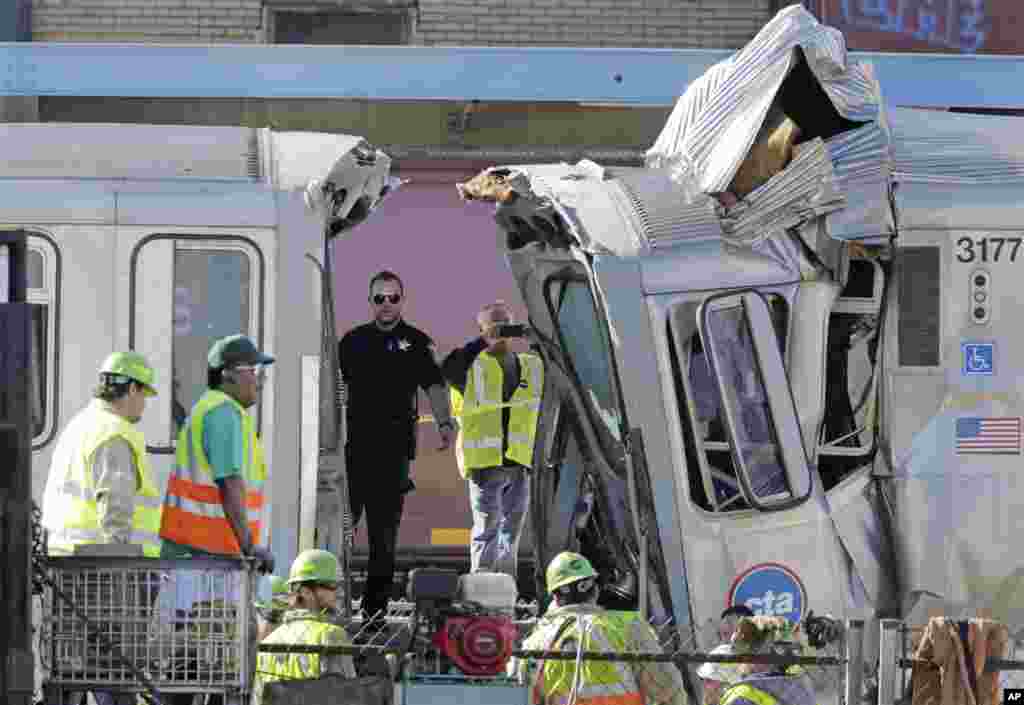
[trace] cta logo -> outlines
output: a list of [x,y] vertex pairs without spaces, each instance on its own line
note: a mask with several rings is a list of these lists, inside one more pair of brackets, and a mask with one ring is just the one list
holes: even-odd
[[734,580],[727,597],[727,605],[742,604],[750,608],[756,615],[784,617],[795,623],[802,619],[807,609],[807,601],[805,588],[797,574],[783,565],[776,563],[764,563],[753,566],[742,573]]

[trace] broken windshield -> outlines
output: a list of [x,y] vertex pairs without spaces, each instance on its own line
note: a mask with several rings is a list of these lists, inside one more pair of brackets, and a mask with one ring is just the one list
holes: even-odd
[[557,325],[561,345],[570,361],[579,390],[587,402],[589,415],[598,434],[606,459],[617,472],[623,472],[622,418],[613,376],[609,342],[597,314],[596,306],[587,280],[575,279],[550,279],[546,288],[547,301]]

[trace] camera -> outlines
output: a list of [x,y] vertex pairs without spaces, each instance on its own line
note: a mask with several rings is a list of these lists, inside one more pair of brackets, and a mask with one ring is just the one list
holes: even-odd
[[497,327],[496,336],[503,338],[523,338],[527,336],[527,326],[520,324],[504,324]]

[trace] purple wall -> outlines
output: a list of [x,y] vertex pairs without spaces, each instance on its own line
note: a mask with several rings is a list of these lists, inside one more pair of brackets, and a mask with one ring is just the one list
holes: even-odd
[[[373,273],[388,268],[402,276],[407,296],[404,319],[433,336],[439,359],[477,334],[475,316],[482,305],[500,298],[508,302],[522,321],[526,315],[513,278],[498,247],[498,231],[490,204],[462,203],[454,186],[455,178],[440,184],[436,174],[430,180],[411,174],[412,181],[394,193],[368,221],[335,246],[337,328],[339,335],[370,319],[367,284]],[[439,439],[433,423],[421,423],[418,454],[412,473],[418,489],[407,498],[398,542],[403,549],[430,544],[432,528],[470,528],[471,522],[466,487],[458,472],[452,451],[438,452]],[[420,413],[431,413],[429,405],[421,393]],[[365,546],[365,529],[361,528],[356,541]]]

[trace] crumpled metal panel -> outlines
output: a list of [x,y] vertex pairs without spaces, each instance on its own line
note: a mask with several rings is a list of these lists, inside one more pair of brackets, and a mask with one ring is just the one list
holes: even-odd
[[833,168],[834,187],[846,198],[844,207],[828,214],[826,220],[828,234],[835,239],[848,240],[880,237],[892,235],[895,229],[889,198],[889,192],[892,176],[892,141],[885,117],[881,115],[879,120],[830,138],[824,142]]
[[722,227],[715,213],[713,200],[707,197],[700,198],[689,204],[681,202],[679,188],[663,172],[647,169],[616,169],[613,174],[637,219],[647,246],[652,249],[671,247],[685,241],[719,239],[722,235]]
[[742,201],[728,210],[719,207],[723,236],[731,245],[751,247],[758,245],[771,234],[794,227],[810,219],[833,211],[844,206],[846,202],[842,194],[837,188],[831,160],[824,141],[816,139],[798,146],[793,160],[788,167],[750,194]]
[[668,169],[673,179],[682,186],[688,198],[725,191],[749,150],[781,85],[797,61],[796,47],[802,48],[809,67],[840,115],[850,120],[868,122],[878,119],[881,101],[877,83],[869,67],[848,62],[844,38],[838,30],[822,25],[801,6],[795,5],[780,11],[746,47],[729,59],[717,64],[691,85],[679,100],[657,140],[647,153],[646,166]]
[[893,136],[894,175],[897,181],[986,184],[1003,184],[1007,182],[1024,180],[1024,122],[1020,118],[958,114],[938,111],[903,109],[892,110],[890,118]]

